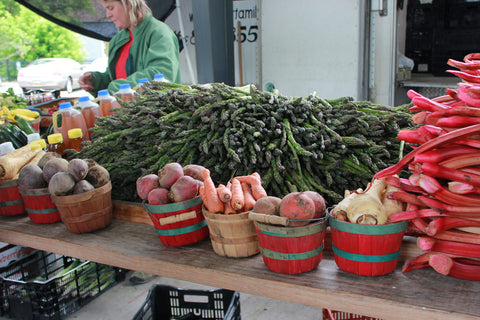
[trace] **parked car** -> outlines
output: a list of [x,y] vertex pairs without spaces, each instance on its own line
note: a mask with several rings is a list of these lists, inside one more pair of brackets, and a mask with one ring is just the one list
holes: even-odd
[[85,64],[83,67],[84,72],[93,71],[105,72],[106,68],[107,70],[108,62],[108,57],[104,56],[97,58],[90,63],[89,64]]
[[81,64],[70,58],[42,58],[34,61],[25,67],[19,69],[17,76],[17,80],[18,84],[23,90],[25,92],[29,90],[64,90],[70,93],[75,89],[80,88],[79,79],[83,72]]

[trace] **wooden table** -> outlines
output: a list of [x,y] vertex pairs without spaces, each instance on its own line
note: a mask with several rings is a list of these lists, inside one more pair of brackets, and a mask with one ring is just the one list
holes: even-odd
[[62,223],[44,225],[32,223],[27,216],[0,217],[0,241],[24,246],[119,267],[210,286],[228,289],[290,302],[337,310],[385,319],[480,319],[480,282],[459,280],[441,275],[429,268],[402,273],[401,266],[405,259],[420,253],[411,238],[405,239],[400,260],[394,274],[376,277],[364,277],[344,272],[338,269],[329,250],[328,237],[323,259],[316,270],[298,275],[285,275],[270,271],[264,264],[261,255],[245,258],[224,258],[214,253],[209,239],[184,247],[166,247],[160,242],[147,215],[139,204],[114,202],[114,221],[106,229],[84,234],[75,234],[68,231]]

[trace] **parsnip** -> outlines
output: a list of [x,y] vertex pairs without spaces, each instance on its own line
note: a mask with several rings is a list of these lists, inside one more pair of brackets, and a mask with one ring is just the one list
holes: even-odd
[[374,179],[371,184],[366,190],[366,192],[357,195],[354,200],[351,201],[346,209],[347,215],[350,222],[361,224],[385,224],[387,220],[386,210],[381,200],[386,187],[386,183],[384,180]]
[[400,212],[404,211],[404,209],[405,203],[401,201],[390,199],[388,197],[388,193],[400,190],[399,188],[389,185],[387,185],[384,193],[382,199],[383,206],[384,206],[387,218],[391,215]]
[[349,206],[358,196],[359,195],[363,193],[363,190],[360,188],[355,191],[353,191],[345,190],[344,197],[344,199],[339,202],[333,209],[331,213],[331,215],[335,217],[337,220],[344,221],[348,221],[347,213],[347,209]]
[[12,179],[16,177],[23,166],[30,162],[38,153],[45,152],[41,149],[31,150],[30,146],[26,145],[7,154],[0,157],[0,179],[5,180]]

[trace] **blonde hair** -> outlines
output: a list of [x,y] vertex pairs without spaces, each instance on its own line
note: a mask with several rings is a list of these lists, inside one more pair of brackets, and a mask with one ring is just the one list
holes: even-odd
[[104,0],[107,2],[120,1],[123,5],[129,17],[130,21],[131,27],[135,27],[142,22],[149,12],[151,14],[151,9],[147,6],[146,0]]

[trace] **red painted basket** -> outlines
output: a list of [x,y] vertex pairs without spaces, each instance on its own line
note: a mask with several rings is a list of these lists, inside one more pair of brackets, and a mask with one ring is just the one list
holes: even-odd
[[0,216],[12,216],[19,215],[27,213],[25,209],[24,203],[19,191],[18,182],[18,178],[13,180],[7,180],[0,183]]
[[335,262],[340,269],[350,273],[365,276],[375,276],[387,274],[393,272],[396,267],[404,234],[408,225],[407,221],[396,223],[381,225],[366,225],[356,224],[338,220],[330,215],[329,222],[332,238],[332,248],[334,255]]
[[327,216],[315,222],[299,227],[282,227],[255,221],[254,222],[260,245],[260,249],[265,265],[271,270],[278,273],[291,274],[297,274],[307,272],[313,270],[318,266],[322,259],[327,221]]
[[48,223],[53,223],[61,221],[61,217],[59,212],[56,206],[52,201],[48,188],[31,189],[19,187],[19,191],[24,202],[25,208],[32,222],[41,224]]
[[160,205],[150,205],[145,202],[143,204],[145,209],[149,215],[154,225],[155,230],[164,246],[181,246],[193,244],[205,239],[208,235],[208,229],[207,224],[202,213],[202,206],[203,202],[200,196],[192,199],[176,203]]

